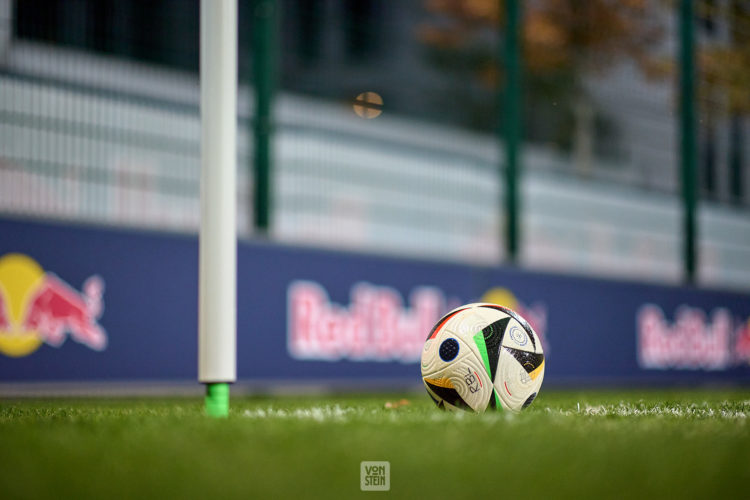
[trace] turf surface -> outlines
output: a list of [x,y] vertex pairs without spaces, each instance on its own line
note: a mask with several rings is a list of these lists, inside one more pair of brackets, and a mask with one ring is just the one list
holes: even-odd
[[[349,498],[360,495],[412,498],[745,498],[750,482],[750,390],[699,390],[673,392],[544,392],[524,414],[451,414],[438,411],[425,394],[262,398],[235,398],[229,419],[215,420],[203,417],[201,401],[191,399],[85,400],[57,399],[0,401],[0,498]],[[391,468],[391,488],[389,493],[360,491],[360,461],[388,460]],[[398,402],[404,397],[411,403],[387,409],[386,402]]]

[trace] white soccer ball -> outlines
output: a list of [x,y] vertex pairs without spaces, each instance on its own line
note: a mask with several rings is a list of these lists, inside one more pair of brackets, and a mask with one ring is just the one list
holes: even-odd
[[440,319],[428,336],[421,355],[421,373],[426,390],[438,407],[453,410],[461,409],[482,412],[488,409],[519,411],[530,405],[538,394],[544,377],[545,364],[542,346],[539,338],[525,319],[510,309],[491,303],[475,303],[462,306],[450,312]]

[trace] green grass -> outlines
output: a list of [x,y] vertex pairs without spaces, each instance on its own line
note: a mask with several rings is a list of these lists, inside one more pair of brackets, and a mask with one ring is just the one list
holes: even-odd
[[[359,495],[387,495],[408,498],[744,498],[750,481],[750,390],[698,390],[694,391],[610,392],[545,392],[524,414],[451,414],[438,411],[425,394],[287,398],[234,398],[229,419],[215,420],[202,416],[202,401],[190,399],[84,400],[79,399],[9,400],[0,401],[0,498],[349,498]],[[359,492],[359,467],[362,460],[390,460],[391,492]],[[394,401],[407,397],[412,403],[395,409],[385,409],[385,401]]]

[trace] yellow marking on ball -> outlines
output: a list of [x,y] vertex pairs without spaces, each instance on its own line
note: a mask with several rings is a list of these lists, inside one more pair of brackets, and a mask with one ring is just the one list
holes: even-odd
[[441,387],[453,389],[454,387],[451,381],[446,377],[440,377],[442,378],[431,379],[427,379],[426,377],[425,381],[433,385]]
[[531,372],[529,373],[529,377],[533,380],[534,380],[540,375],[543,370],[544,366],[544,361],[542,361],[542,363],[535,369]]

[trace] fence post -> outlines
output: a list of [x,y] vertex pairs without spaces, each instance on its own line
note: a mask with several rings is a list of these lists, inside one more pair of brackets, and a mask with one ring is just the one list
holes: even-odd
[[518,175],[520,167],[519,162],[519,152],[521,137],[521,96],[521,29],[522,23],[521,0],[505,0],[505,7],[506,23],[503,42],[505,71],[505,84],[503,92],[503,112],[501,132],[505,153],[504,177],[505,191],[505,246],[508,261],[512,264],[517,264],[520,235],[519,220],[519,204]]
[[272,207],[271,184],[272,163],[271,152],[273,129],[273,98],[276,73],[276,20],[277,2],[273,0],[260,0],[255,6],[252,54],[253,62],[253,76],[255,92],[254,142],[254,229],[256,234],[268,235]]
[[696,158],[697,154],[696,141],[695,51],[694,46],[694,11],[693,0],[681,0],[679,15],[680,45],[679,59],[680,115],[680,156],[683,211],[683,260],[685,281],[691,284],[695,283],[697,254],[696,241],[696,210],[697,198],[696,175]]

